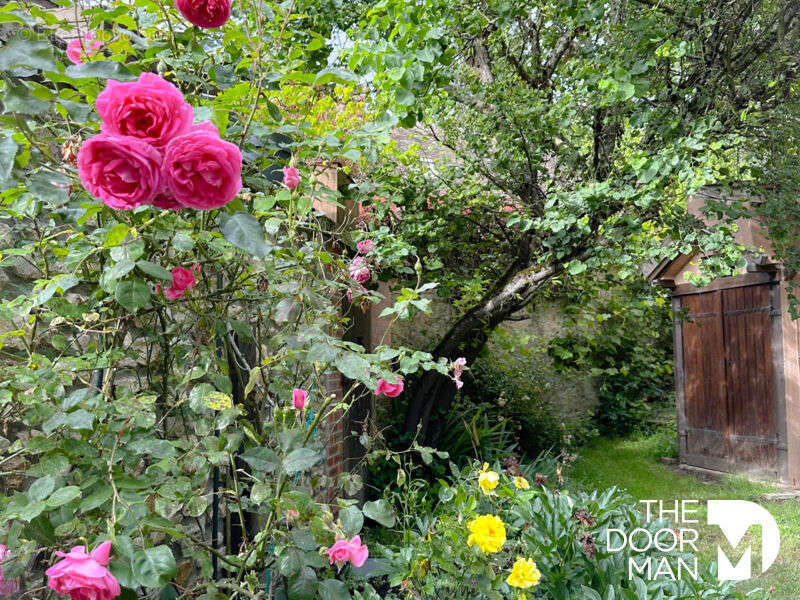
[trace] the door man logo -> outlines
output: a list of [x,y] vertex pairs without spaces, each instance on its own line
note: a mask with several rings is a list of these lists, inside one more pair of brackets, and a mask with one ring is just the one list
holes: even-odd
[[[698,576],[698,519],[693,518],[698,512],[699,500],[687,500],[667,502],[661,500],[641,500],[645,511],[645,520],[649,523],[654,521],[662,528],[638,527],[629,532],[614,528],[606,529],[606,551],[614,553],[629,548],[633,555],[628,557],[628,567],[629,579],[633,579],[634,574],[650,580],[664,578],[681,580],[685,575],[696,580]],[[752,502],[736,500],[709,500],[707,504],[708,512],[708,524],[719,526],[732,549],[741,555],[735,566],[720,546],[717,547],[718,580],[748,580],[751,576],[752,548],[748,544],[743,550],[739,547],[745,535],[753,525],[761,526],[761,573],[765,572],[777,558],[780,544],[780,534],[775,520],[766,509]]]
[[[760,505],[748,501],[734,500],[708,500],[708,524],[720,526],[725,537],[734,549],[738,547],[742,539],[752,525],[761,525],[762,554],[761,573],[767,571],[777,557],[780,545],[780,535],[776,522],[770,513]],[[751,547],[749,544],[734,567],[723,550],[718,545],[718,577],[720,581],[731,580],[745,580],[751,578]]]

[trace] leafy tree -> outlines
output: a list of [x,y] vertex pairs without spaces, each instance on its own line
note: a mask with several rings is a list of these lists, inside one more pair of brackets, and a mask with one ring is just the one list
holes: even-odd
[[[426,268],[424,274],[441,279],[440,290],[459,308],[459,315],[446,334],[432,345],[434,355],[474,360],[492,328],[527,305],[543,290],[556,292],[576,277],[623,280],[634,275],[643,262],[697,249],[707,274],[725,274],[742,261],[742,249],[732,243],[730,219],[747,211],[742,201],[722,201],[709,208],[721,220],[708,226],[686,212],[686,199],[702,186],[744,186],[781,191],[786,206],[796,185],[794,158],[782,156],[782,148],[796,148],[800,14],[791,0],[662,0],[566,0],[447,2],[429,0],[412,4],[385,0],[364,13],[349,65],[373,72],[376,101],[392,108],[402,125],[424,132],[423,149],[444,148],[438,160],[420,161],[402,147],[376,167],[386,176],[377,196],[389,198],[377,209],[389,231],[412,244]],[[407,410],[406,429],[411,434],[419,425],[428,441],[437,439],[442,421],[434,417],[449,406],[456,391],[450,380],[432,373],[419,379]],[[794,233],[793,222],[782,224],[789,250]]]

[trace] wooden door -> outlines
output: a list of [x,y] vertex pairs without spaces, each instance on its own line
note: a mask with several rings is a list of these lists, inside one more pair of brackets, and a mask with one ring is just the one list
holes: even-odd
[[777,468],[777,447],[771,325],[771,284],[760,284],[680,296],[680,307],[687,312],[688,320],[681,322],[682,336],[683,401],[682,412],[682,461],[691,465],[725,471],[764,471],[774,474]]

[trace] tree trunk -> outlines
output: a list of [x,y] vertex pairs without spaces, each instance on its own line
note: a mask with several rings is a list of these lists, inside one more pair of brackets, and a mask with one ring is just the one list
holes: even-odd
[[[510,277],[508,281],[455,322],[432,352],[435,358],[444,356],[452,361],[460,357],[466,358],[468,366],[476,360],[483,348],[492,330],[513,313],[519,310],[529,303],[534,293],[560,270],[560,266],[553,265],[537,270],[532,267],[522,270]],[[455,384],[450,378],[435,371],[428,371],[412,385],[410,391],[411,397],[407,410],[405,428],[407,433],[415,434],[419,428],[418,442],[435,448],[441,436],[445,416],[455,396],[456,390]]]

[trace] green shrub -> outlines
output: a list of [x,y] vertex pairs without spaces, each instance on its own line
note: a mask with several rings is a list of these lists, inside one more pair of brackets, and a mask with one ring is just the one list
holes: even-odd
[[576,371],[589,373],[596,378],[599,403],[595,419],[599,431],[606,435],[623,435],[638,431],[652,431],[652,417],[658,409],[674,401],[671,311],[663,290],[652,288],[641,278],[626,285],[603,290],[580,288],[564,309],[570,321],[567,335],[551,340],[548,350],[556,368],[566,376]]
[[[480,407],[488,414],[496,414],[495,420],[505,419],[516,435],[520,451],[528,456],[537,456],[543,452],[554,452],[583,443],[590,434],[580,419],[569,422],[562,421],[556,414],[553,407],[545,396],[547,385],[541,367],[537,367],[528,344],[528,338],[505,331],[498,331],[494,338],[497,343],[492,344],[470,368],[468,384],[464,388],[464,407],[468,403],[475,407]],[[491,453],[484,452],[482,456],[487,459],[494,457]]]

